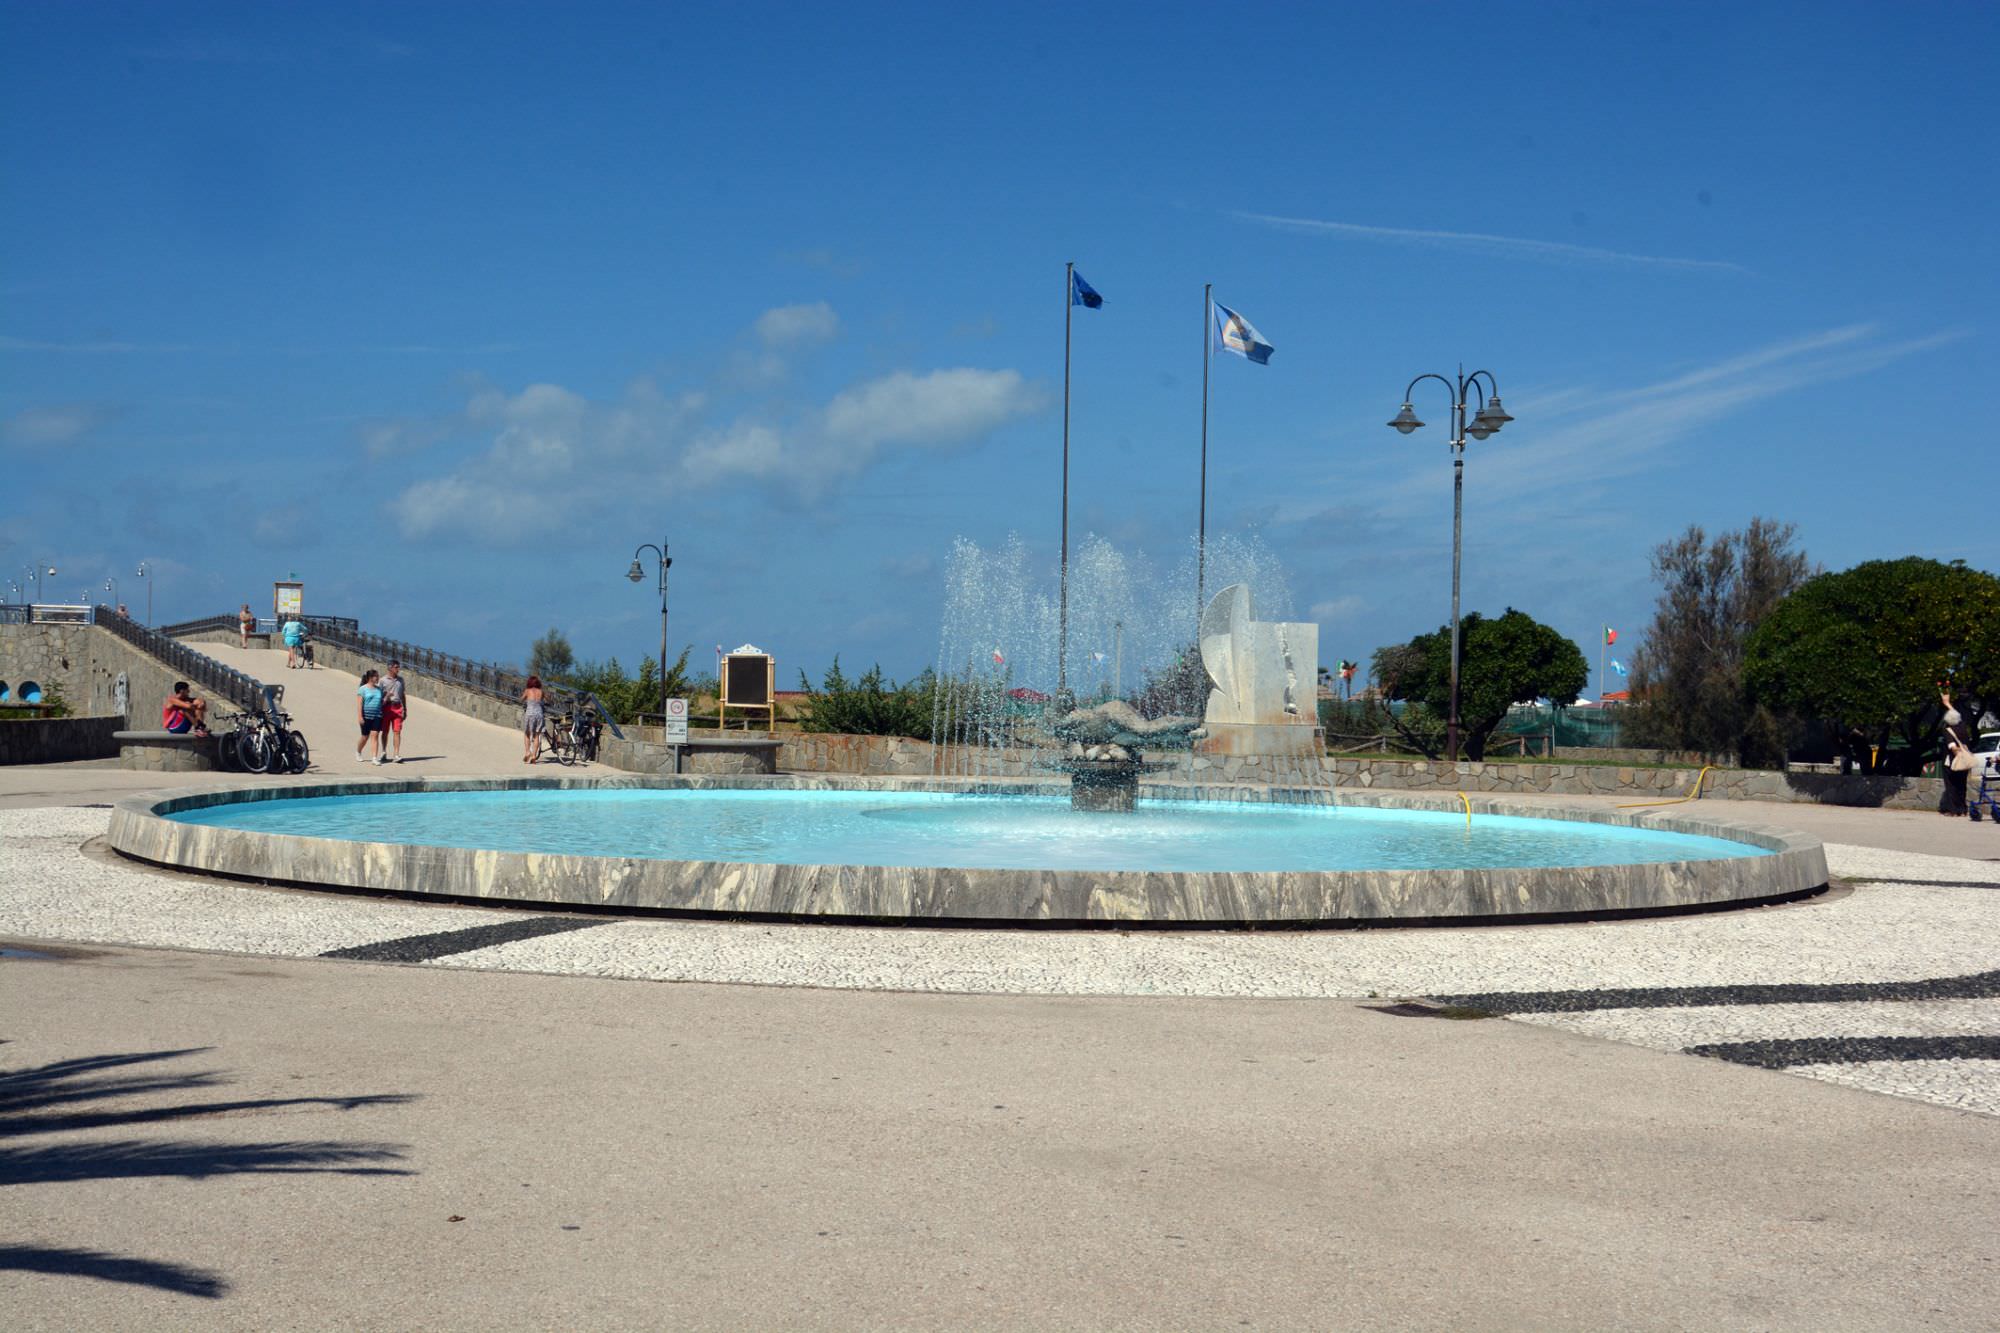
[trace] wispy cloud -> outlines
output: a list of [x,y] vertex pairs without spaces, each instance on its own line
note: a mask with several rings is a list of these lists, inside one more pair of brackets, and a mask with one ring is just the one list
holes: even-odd
[[77,441],[112,419],[117,412],[104,404],[73,403],[33,407],[21,410],[0,425],[0,441],[24,447],[62,446]]
[[1543,433],[1534,429],[1523,415],[1506,433],[1522,440],[1517,448],[1490,449],[1491,473],[1482,484],[1495,499],[1544,493],[1550,476],[1588,476],[1596,480],[1639,472],[1654,466],[1664,451],[1765,400],[1866,374],[1964,339],[1970,331],[1958,329],[1900,341],[1884,339],[1876,325],[1859,324],[1791,338],[1650,384],[1570,399],[1569,421]]
[[1326,235],[1386,243],[1471,250],[1497,256],[1563,264],[1648,266],[1684,271],[1747,273],[1745,267],[1729,261],[1645,255],[1566,243],[1480,233],[1392,227],[1234,211],[1229,214],[1241,221],[1299,233]]
[[1048,405],[1048,392],[1015,370],[959,367],[923,371],[893,370],[845,388],[817,405],[803,405],[768,390],[784,376],[784,351],[807,347],[837,334],[840,322],[831,307],[811,304],[770,310],[746,332],[761,342],[770,373],[747,379],[737,361],[725,360],[703,384],[673,394],[642,378],[612,400],[593,400],[556,384],[534,384],[512,395],[489,383],[472,383],[465,410],[455,418],[379,418],[360,423],[361,439],[374,456],[402,454],[465,431],[491,432],[491,447],[439,476],[416,480],[388,503],[388,511],[409,540],[463,538],[495,545],[541,539],[542,494],[550,488],[599,486],[609,476],[639,494],[665,489],[685,494],[748,485],[787,501],[809,505],[891,453],[911,455],[960,447]]
[[11,351],[92,354],[172,353],[210,350],[191,344],[152,344],[111,340],[67,342],[27,339],[0,335],[0,351]]

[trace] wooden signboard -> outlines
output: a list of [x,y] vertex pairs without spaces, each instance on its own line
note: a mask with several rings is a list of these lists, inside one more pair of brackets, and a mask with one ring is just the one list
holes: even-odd
[[722,660],[718,703],[719,725],[726,729],[728,713],[732,710],[745,714],[746,726],[751,717],[761,717],[769,727],[775,725],[775,661],[769,654],[740,650],[725,656]]

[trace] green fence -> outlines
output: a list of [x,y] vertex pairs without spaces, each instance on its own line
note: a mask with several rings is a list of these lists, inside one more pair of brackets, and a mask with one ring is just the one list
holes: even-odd
[[1560,709],[1535,707],[1514,709],[1493,733],[1495,738],[1518,735],[1533,738],[1547,738],[1553,732],[1555,745],[1565,747],[1617,748],[1622,745],[1622,722],[1621,709]]

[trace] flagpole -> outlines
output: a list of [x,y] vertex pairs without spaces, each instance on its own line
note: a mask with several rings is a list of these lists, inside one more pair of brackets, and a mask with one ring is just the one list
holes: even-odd
[[1605,675],[1605,661],[1609,637],[1608,632],[1608,627],[1600,626],[1600,670],[1599,674],[1600,694],[1600,703],[1604,700],[1608,692],[1605,688],[1607,683]]
[[1057,695],[1059,702],[1066,689],[1067,631],[1068,528],[1068,482],[1071,366],[1071,326],[1074,302],[1074,265],[1073,261],[1066,264],[1064,307],[1065,311],[1065,341],[1061,507],[1061,543],[1059,593],[1059,645]]
[[1203,342],[1203,385],[1198,526],[1198,555],[1196,629],[1197,641],[1205,591],[1205,528],[1206,460],[1208,436],[1212,308],[1212,284],[1204,284]]

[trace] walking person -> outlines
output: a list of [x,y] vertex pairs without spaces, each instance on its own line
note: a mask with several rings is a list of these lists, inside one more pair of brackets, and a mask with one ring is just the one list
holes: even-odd
[[394,755],[387,762],[402,763],[401,742],[407,710],[406,680],[400,675],[400,661],[392,660],[388,663],[386,675],[378,682],[383,694],[383,728],[382,741],[385,747],[393,739]]
[[1971,725],[1954,705],[1948,687],[1940,696],[1944,707],[1943,722],[1944,755],[1940,767],[1943,788],[1938,809],[1941,814],[1952,817],[1965,817],[1969,814],[1968,795],[1968,781],[1972,766],[1977,762],[1972,751]]
[[384,763],[382,752],[382,715],[384,694],[378,683],[380,676],[376,670],[370,669],[363,675],[357,693],[357,707],[360,735],[356,752],[356,761],[368,763],[367,753],[372,739],[374,746],[374,763]]
[[248,637],[255,625],[255,618],[248,603],[243,603],[239,615],[239,629],[240,647],[248,648]]
[[295,616],[283,622],[281,636],[287,651],[286,668],[294,668],[300,665],[300,646],[304,638],[305,630],[301,621]]
[[538,675],[529,675],[520,699],[524,706],[523,724],[524,740],[524,763],[533,764],[538,762],[545,722],[544,699],[544,689]]

